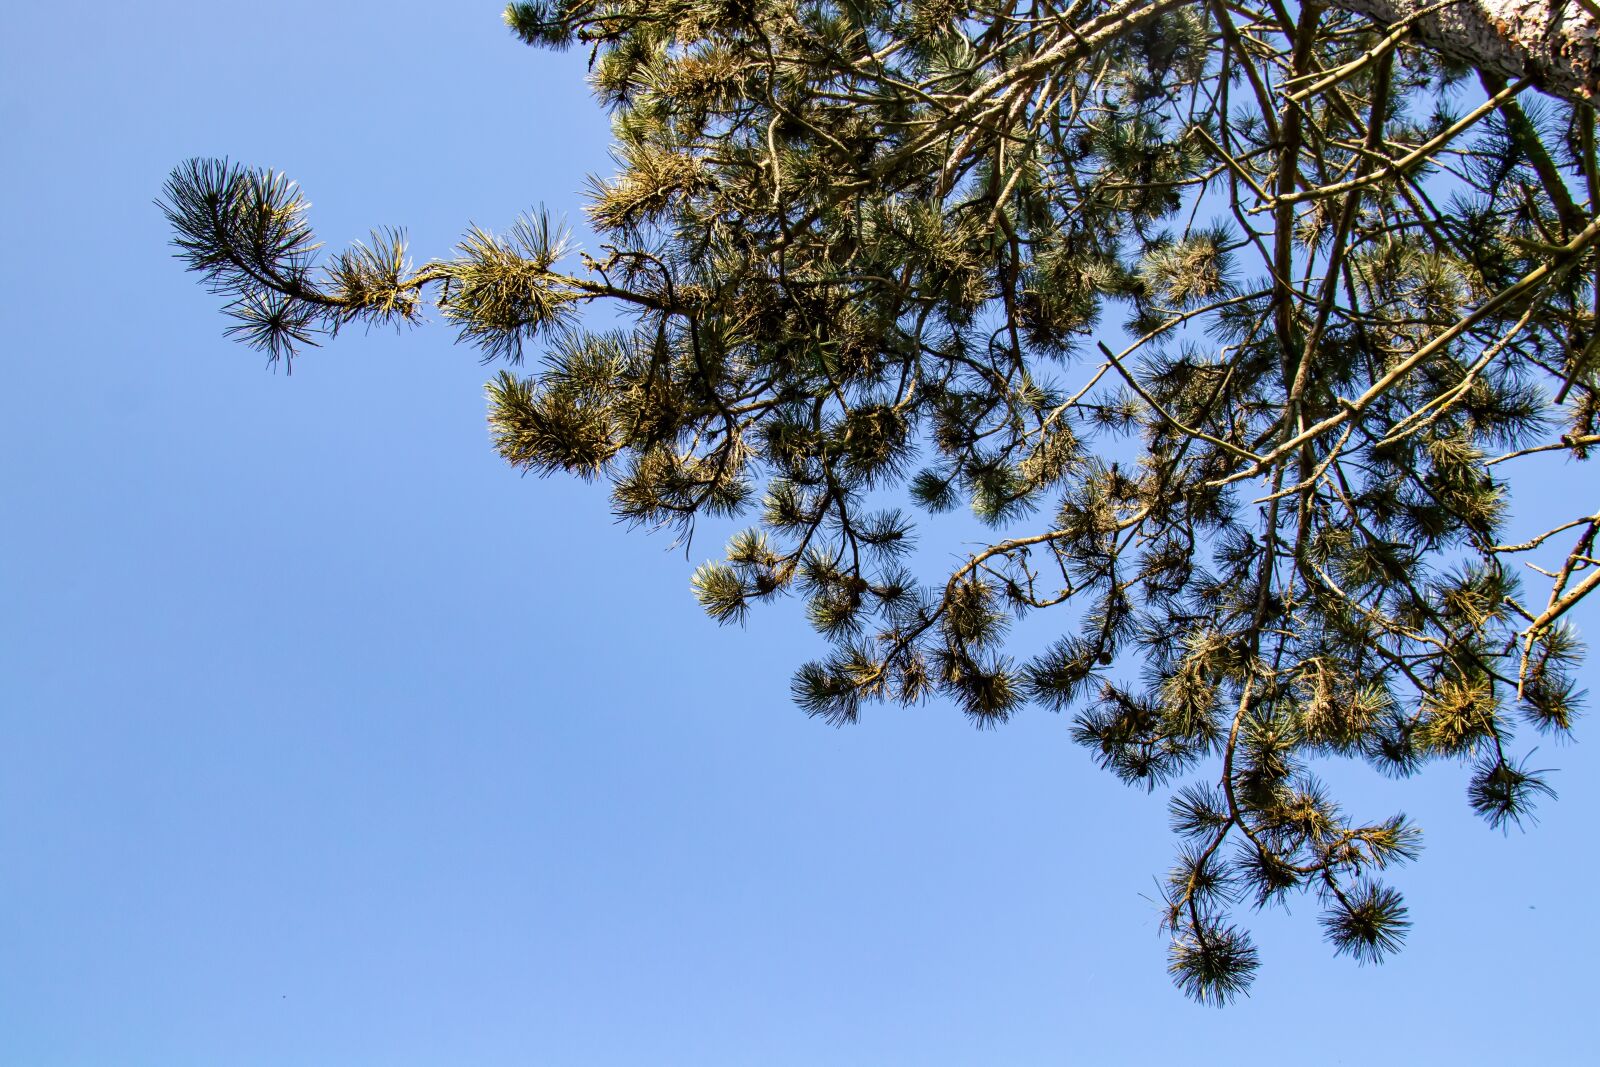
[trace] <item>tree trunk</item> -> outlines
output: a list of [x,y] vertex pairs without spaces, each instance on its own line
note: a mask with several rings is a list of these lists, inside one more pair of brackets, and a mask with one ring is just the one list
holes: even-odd
[[1441,53],[1511,82],[1525,76],[1546,93],[1572,102],[1596,106],[1600,75],[1600,7],[1595,0],[1464,0],[1439,6],[1435,0],[1325,0],[1329,5],[1368,16],[1385,25],[1395,24],[1433,6],[1440,9],[1415,19],[1416,38]]

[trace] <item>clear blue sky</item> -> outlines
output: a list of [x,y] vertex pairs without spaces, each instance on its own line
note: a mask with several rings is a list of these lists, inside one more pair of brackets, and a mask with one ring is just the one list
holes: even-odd
[[[499,4],[280,0],[276,3],[17,4],[0,43],[0,351],[5,359],[0,671],[0,1067],[240,1065],[786,1064],[1331,1063],[1581,1063],[1596,1047],[1595,827],[1600,821],[1594,742],[1539,750],[1562,795],[1531,833],[1501,836],[1469,814],[1463,770],[1447,764],[1400,785],[1355,768],[1339,777],[1366,815],[1405,808],[1428,832],[1423,860],[1398,876],[1416,921],[1407,951],[1380,969],[1335,959],[1319,938],[1312,901],[1254,920],[1265,964],[1253,998],[1224,1013],[1191,1005],[1169,985],[1151,897],[1172,853],[1162,799],[1118,786],[1069,741],[1066,719],[1038,710],[982,735],[950,708],[881,709],[845,732],[808,720],[788,702],[788,672],[820,648],[792,608],[757,613],[747,631],[717,629],[692,603],[684,554],[612,523],[599,487],[519,478],[492,455],[483,420],[483,368],[438,325],[405,335],[352,333],[281,375],[222,337],[217,306],[171,258],[154,198],[172,164],[196,154],[283,168],[307,188],[322,236],[336,247],[380,224],[408,225],[419,256],[444,253],[468,221],[499,227],[538,201],[574,215],[584,173],[607,168],[604,123],[582,88],[582,58],[518,46],[498,23]],[[1596,503],[1595,467],[1558,467],[1517,499],[1526,512]]]

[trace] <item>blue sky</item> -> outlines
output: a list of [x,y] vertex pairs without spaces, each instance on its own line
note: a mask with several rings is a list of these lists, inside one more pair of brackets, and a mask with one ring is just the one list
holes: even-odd
[[[1338,778],[1366,815],[1406,809],[1428,832],[1422,861],[1398,875],[1416,922],[1406,952],[1379,969],[1331,957],[1309,900],[1253,920],[1265,961],[1253,998],[1223,1013],[1189,1004],[1168,983],[1151,897],[1172,853],[1162,799],[1121,787],[1069,741],[1067,720],[1038,709],[984,734],[947,706],[879,710],[844,732],[807,720],[788,700],[789,671],[821,648],[793,607],[758,612],[744,632],[706,621],[688,593],[689,572],[718,542],[698,539],[690,556],[611,522],[601,487],[519,477],[492,454],[483,419],[485,369],[439,325],[404,335],[350,333],[282,375],[222,337],[217,305],[170,256],[155,197],[170,166],[190,155],[223,155],[288,171],[313,199],[313,223],[335,248],[381,224],[409,226],[418,257],[444,253],[468,222],[501,227],[534,203],[576,216],[584,174],[607,168],[605,122],[584,93],[581,53],[556,56],[517,45],[498,23],[499,4],[285,0],[274,4],[19,5],[0,44],[0,237],[4,520],[0,528],[0,1067],[340,1064],[1031,1064],[1222,1060],[1240,1063],[1582,1062],[1595,1046],[1594,826],[1600,818],[1594,745],[1542,746],[1533,763],[1562,769],[1537,829],[1502,837],[1467,811],[1464,769],[1446,764],[1398,785],[1353,767]],[[1594,502],[1594,469],[1553,464],[1517,498],[1526,515]]]

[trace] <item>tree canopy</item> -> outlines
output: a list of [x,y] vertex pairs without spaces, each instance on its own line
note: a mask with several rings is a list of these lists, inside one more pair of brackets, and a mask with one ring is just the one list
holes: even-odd
[[[593,91],[611,112],[617,170],[588,189],[589,252],[541,211],[501,233],[471,228],[451,255],[412,265],[401,230],[323,257],[298,187],[280,174],[204,159],[177,168],[162,197],[181,256],[229,301],[230,333],[282,363],[346,325],[417,323],[429,304],[500,370],[487,389],[496,448],[517,469],[606,479],[621,519],[686,532],[699,517],[743,516],[750,525],[693,575],[693,590],[712,618],[735,623],[756,605],[795,594],[832,651],[793,676],[797,704],[830,724],[852,723],[876,702],[950,702],[980,727],[999,726],[1029,702],[1071,715],[1071,733],[1106,771],[1168,798],[1179,849],[1161,903],[1174,981],[1196,1000],[1221,1005],[1248,987],[1259,956],[1237,913],[1310,894],[1335,952],[1376,963],[1402,944],[1409,913],[1382,873],[1416,856],[1420,832],[1402,815],[1366,819],[1347,812],[1313,771],[1339,757],[1405,777],[1440,759],[1471,763],[1468,803],[1494,827],[1522,825],[1552,787],[1526,756],[1531,739],[1570,732],[1580,700],[1572,674],[1582,648],[1565,615],[1600,582],[1600,499],[1574,499],[1560,524],[1512,544],[1510,491],[1527,463],[1586,460],[1600,440],[1600,176],[1593,102],[1594,7],[1576,3],[1224,0],[542,0],[509,6],[505,21],[528,44],[588,50]],[[909,558],[919,514],[967,506],[994,534],[948,573],[917,573]],[[1012,623],[1040,613],[1059,639],[1040,655],[1009,652]],[[621,312],[619,328],[584,327],[582,309],[599,301]]]

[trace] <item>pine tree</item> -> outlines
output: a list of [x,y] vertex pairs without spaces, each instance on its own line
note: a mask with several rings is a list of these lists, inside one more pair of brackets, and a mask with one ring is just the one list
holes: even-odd
[[[608,480],[618,517],[685,531],[701,516],[745,516],[750,524],[692,582],[709,615],[733,623],[759,604],[796,594],[833,651],[793,677],[799,707],[831,724],[853,723],[874,702],[950,701],[982,728],[1002,724],[1029,701],[1073,716],[1072,734],[1104,769],[1141,788],[1171,787],[1171,822],[1182,843],[1161,904],[1175,982],[1198,1001],[1222,1004],[1249,987],[1259,956],[1237,912],[1309,893],[1334,952],[1376,963],[1401,946],[1410,919],[1382,874],[1417,855],[1419,831],[1402,815],[1364,821],[1346,812],[1311,769],[1340,756],[1404,777],[1439,759],[1471,764],[1470,805],[1495,827],[1524,824],[1551,789],[1515,734],[1568,734],[1580,703],[1572,673],[1582,648],[1565,615],[1600,582],[1600,500],[1576,500],[1570,521],[1514,545],[1504,537],[1515,470],[1540,452],[1583,461],[1600,441],[1600,174],[1592,99],[1593,5],[1495,2],[1555,21],[1468,24],[1440,5],[1344,0],[1334,5],[1156,0],[538,0],[509,6],[505,21],[528,44],[588,50],[594,90],[611,112],[619,170],[590,189],[588,219],[603,244],[586,255],[542,212],[501,233],[470,229],[452,256],[413,266],[399,231],[321,259],[299,189],[281,175],[208,159],[178,167],[163,198],[181,256],[229,301],[230,333],[282,363],[348,323],[416,323],[429,297],[463,340],[506,366],[487,387],[498,452],[517,468]],[[996,531],[949,574],[917,575],[908,564],[916,515],[965,505]],[[1042,656],[1007,653],[1010,625],[1044,611],[1059,640]],[[597,301],[626,312],[622,329],[585,330],[580,312]]]

